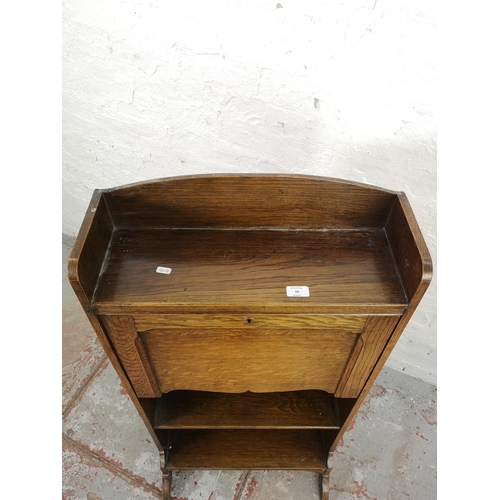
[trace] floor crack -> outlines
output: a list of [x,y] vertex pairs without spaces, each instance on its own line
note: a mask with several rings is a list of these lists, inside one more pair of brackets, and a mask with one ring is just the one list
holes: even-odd
[[247,471],[243,474],[239,489],[237,490],[233,500],[241,500],[245,487],[248,481],[250,475],[252,471],[250,470],[248,471]]
[[106,468],[108,471],[124,480],[130,484],[141,488],[150,493],[154,493],[157,498],[161,498],[161,493],[160,489],[148,483],[142,478],[122,469],[115,465],[105,458],[78,442],[63,434],[62,441],[67,448],[97,465]]
[[104,354],[102,360],[98,363],[96,367],[82,386],[79,387],[69,401],[64,410],[62,414],[63,419],[68,415],[70,411],[74,408],[78,401],[84,393],[87,388],[93,380],[98,372],[100,371],[107,359],[109,359]]

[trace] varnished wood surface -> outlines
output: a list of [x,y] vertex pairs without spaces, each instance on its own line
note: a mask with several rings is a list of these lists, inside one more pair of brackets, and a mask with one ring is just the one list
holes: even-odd
[[[326,451],[335,449],[416,308],[431,279],[432,261],[405,194],[334,179],[287,175],[244,175],[197,176],[159,180],[95,192],[68,263],[69,279],[104,348],[157,446],[164,445],[171,452],[166,470],[202,468],[297,469],[327,472]],[[240,397],[242,391],[252,390],[265,400],[267,392],[321,389],[344,396],[338,400],[341,429],[297,430],[245,429],[152,430],[158,401],[151,397],[177,388],[228,392],[220,397]],[[285,286],[309,286],[310,298],[286,298]],[[158,265],[173,268],[169,276],[156,273]],[[205,422],[217,413],[205,402]],[[264,411],[266,404],[261,401],[254,410]],[[176,422],[183,425],[180,411]]]
[[361,332],[366,322],[366,316],[354,316],[319,314],[254,314],[250,315],[238,314],[178,314],[150,315],[140,314],[134,316],[135,326],[139,332],[161,328],[221,328],[226,329],[243,328],[275,328],[298,329],[318,329],[337,328],[354,332]]
[[422,275],[422,279],[415,292],[411,300],[408,308],[399,319],[394,329],[391,333],[388,341],[382,353],[373,367],[369,377],[358,397],[350,399],[344,398],[338,398],[339,413],[341,421],[341,428],[336,436],[330,449],[334,451],[341,441],[350,424],[354,418],[361,405],[368,394],[376,379],[390,355],[396,344],[411,318],[429,285],[428,275]]
[[162,228],[242,228],[257,227],[280,228],[362,228],[383,227],[396,193],[372,186],[331,178],[283,174],[259,175],[240,174],[236,175],[213,174],[162,179],[104,190],[104,195],[112,213],[115,226],[121,228],[143,228],[147,227]]
[[199,469],[234,469],[271,470],[275,469],[296,470],[306,470],[321,473],[326,469],[326,455],[323,438],[322,431],[316,430],[171,430],[168,446],[167,469],[174,470]]
[[97,337],[121,382],[122,386],[129,396],[152,439],[161,454],[162,446],[153,428],[153,420],[154,412],[151,412],[151,399],[147,403],[143,405],[144,399],[140,401],[126,374],[107,334],[106,329],[97,316],[93,312],[86,295],[78,281],[71,284],[82,306]]
[[368,318],[364,330],[360,336],[355,347],[343,374],[335,393],[336,397],[351,398],[357,397],[363,388],[375,364],[382,353],[391,334],[399,319],[397,316],[375,316]]
[[323,500],[329,500],[329,475],[330,471],[326,473],[321,474],[319,478],[320,480],[320,499]]
[[131,316],[116,316],[103,316],[101,318],[106,327],[108,334],[112,341],[130,381],[134,387],[136,393],[139,398],[151,398],[161,396],[161,392],[152,369],[141,340],[137,333]]
[[90,303],[93,291],[103,262],[104,256],[112,234],[112,222],[106,205],[102,197],[101,191],[95,190],[68,260],[68,279],[106,354],[117,374],[123,387],[127,392],[138,413],[158,450],[162,453],[162,446],[152,426],[152,421],[141,404],[123,369],[117,354],[112,345],[105,328],[95,313]]
[[339,411],[342,424],[340,430],[335,438],[331,447],[332,452],[339,445],[345,433],[371,388],[424,295],[432,279],[432,260],[412,210],[405,195],[401,193],[393,208],[387,224],[387,232],[409,301],[408,307],[401,316],[393,330],[385,347],[372,369],[369,377],[358,397],[354,399],[339,398]]
[[67,268],[69,281],[74,288],[76,284],[81,286],[86,295],[87,302],[89,302],[93,294],[98,279],[108,246],[111,240],[114,227],[106,204],[102,197],[101,192],[96,190],[93,195],[88,209],[72,250],[69,256]]
[[170,492],[172,477],[172,471],[166,471],[162,473],[162,487],[161,492],[162,496],[162,500],[170,500]]
[[[226,312],[270,312],[277,313],[306,311],[310,313],[377,313],[399,314],[406,306],[406,299],[384,230],[354,231],[238,231],[200,230],[125,230],[115,232],[110,247],[107,264],[100,278],[92,305],[101,313]],[[286,297],[286,286],[309,286],[310,297]],[[155,272],[158,266],[171,267],[171,274],[166,275]]]
[[430,282],[432,275],[432,262],[431,257],[406,196],[401,192],[394,204],[387,221],[386,230],[388,238],[408,299],[412,298],[421,282]]
[[174,328],[162,330],[157,328],[140,334],[163,394],[173,390],[197,390],[236,393],[248,391],[257,392],[278,392],[316,389],[334,393],[357,338],[359,334],[338,329],[287,330],[283,328],[264,330],[258,328],[230,329],[209,328],[196,330]]
[[322,391],[304,391],[260,394],[252,393],[231,394],[195,391],[173,391],[162,396],[157,406],[155,428],[160,429],[303,429],[339,429],[339,421],[337,401],[332,395]]

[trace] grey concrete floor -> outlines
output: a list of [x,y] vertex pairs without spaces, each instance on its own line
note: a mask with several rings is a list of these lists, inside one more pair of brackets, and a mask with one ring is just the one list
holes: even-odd
[[[74,239],[63,235],[63,309],[62,428],[63,499],[112,500],[159,499],[161,483],[158,452],[135,409],[101,347],[66,278],[66,264]],[[437,391],[436,387],[389,368],[384,368],[334,455],[334,468],[330,477],[330,500],[432,500],[436,498],[436,407]],[[318,475],[305,472],[274,471],[184,471],[173,475],[171,500],[319,500]]]

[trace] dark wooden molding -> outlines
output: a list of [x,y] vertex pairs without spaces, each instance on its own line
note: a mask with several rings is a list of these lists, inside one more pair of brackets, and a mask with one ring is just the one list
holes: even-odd
[[134,388],[136,393],[139,398],[161,397],[161,391],[153,370],[141,340],[136,330],[132,317],[128,316],[101,316],[101,320],[106,327],[109,336],[119,356],[130,381]]
[[381,355],[392,332],[399,319],[399,316],[373,316],[368,318],[364,329],[359,338],[351,357],[345,370],[342,378],[335,392],[335,396],[341,398],[356,398],[363,388],[371,373],[374,364]]

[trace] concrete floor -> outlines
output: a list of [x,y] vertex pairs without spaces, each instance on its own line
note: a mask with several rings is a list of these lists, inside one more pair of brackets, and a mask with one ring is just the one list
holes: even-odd
[[[111,500],[159,499],[161,483],[158,452],[99,343],[66,278],[66,261],[75,239],[63,235],[63,393],[62,397],[63,447],[63,474],[62,499]],[[389,368],[384,368],[335,454],[334,467],[330,479],[330,500],[432,500],[436,498],[436,387]],[[184,471],[173,475],[171,500],[319,500],[319,477],[313,473],[278,471]]]

